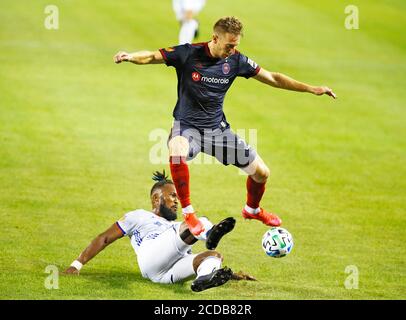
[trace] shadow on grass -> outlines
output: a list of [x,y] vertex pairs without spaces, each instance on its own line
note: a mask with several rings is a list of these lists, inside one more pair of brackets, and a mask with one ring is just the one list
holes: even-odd
[[146,295],[151,294],[158,294],[157,299],[165,299],[164,291],[174,294],[188,294],[191,290],[188,281],[172,284],[163,284],[155,283],[150,280],[143,277],[138,271],[126,270],[122,270],[118,271],[97,271],[81,274],[79,277],[88,282],[94,283],[97,282],[104,287],[112,289],[129,290],[134,290],[134,284],[142,288]]

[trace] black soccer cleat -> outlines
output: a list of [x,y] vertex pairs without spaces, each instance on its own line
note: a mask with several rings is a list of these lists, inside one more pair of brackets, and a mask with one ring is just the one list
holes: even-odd
[[194,35],[194,39],[197,39],[198,38],[200,34],[199,27],[199,22],[196,18],[196,21],[198,25],[195,31]]
[[236,221],[233,217],[228,217],[217,224],[213,226],[211,230],[209,230],[206,242],[206,248],[210,250],[213,250],[218,246],[219,242],[223,236],[233,230],[233,229],[235,225]]
[[229,281],[232,277],[233,273],[231,269],[226,267],[220,269],[218,269],[209,274],[201,276],[195,279],[192,283],[191,287],[192,291],[197,292],[198,292],[214,287],[220,286],[224,284]]

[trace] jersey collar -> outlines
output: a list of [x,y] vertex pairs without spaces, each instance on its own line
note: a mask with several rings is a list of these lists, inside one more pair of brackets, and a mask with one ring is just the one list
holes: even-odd
[[210,50],[208,44],[210,42],[204,42],[204,46],[205,52],[207,56],[214,59],[215,58],[211,55]]
[[[212,53],[211,55],[210,50],[208,44],[210,42],[204,42],[203,44],[206,55],[211,58],[214,59],[222,60],[223,58],[216,58],[212,56]],[[236,52],[232,55],[226,58],[224,58],[225,59],[226,59],[236,54],[237,54],[241,53],[237,50],[234,51]]]

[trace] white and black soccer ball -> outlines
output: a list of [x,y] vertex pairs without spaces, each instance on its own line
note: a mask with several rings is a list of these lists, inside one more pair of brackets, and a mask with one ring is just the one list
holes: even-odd
[[273,227],[265,233],[262,239],[262,245],[263,249],[268,256],[278,258],[285,256],[291,252],[294,244],[292,236],[286,229],[279,227]]

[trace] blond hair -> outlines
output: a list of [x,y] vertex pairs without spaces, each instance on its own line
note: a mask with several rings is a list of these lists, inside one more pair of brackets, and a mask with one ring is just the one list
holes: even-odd
[[233,16],[227,16],[229,17],[224,17],[218,20],[215,24],[213,28],[213,31],[217,33],[230,33],[234,35],[243,35],[243,25],[239,19]]

